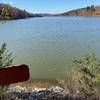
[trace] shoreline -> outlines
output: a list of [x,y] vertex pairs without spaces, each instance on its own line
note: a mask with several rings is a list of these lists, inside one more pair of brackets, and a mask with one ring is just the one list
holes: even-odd
[[0,95],[0,100],[99,100],[100,98],[98,97],[93,97],[95,96],[91,97],[87,97],[75,95],[68,94],[64,89],[58,86],[56,86],[49,88],[36,88],[32,90],[27,89],[27,87],[25,86],[23,87],[19,85],[15,85],[17,86],[10,86],[9,91],[8,91],[5,93]]

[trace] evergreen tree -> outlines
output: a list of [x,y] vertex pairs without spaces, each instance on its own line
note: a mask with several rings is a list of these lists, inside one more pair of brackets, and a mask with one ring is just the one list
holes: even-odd
[[[13,61],[12,54],[11,52],[10,54],[6,48],[6,44],[4,42],[1,46],[0,51],[0,68],[4,68],[9,66],[12,65]],[[4,86],[0,86],[0,91],[1,93],[6,91],[8,89],[8,85]]]

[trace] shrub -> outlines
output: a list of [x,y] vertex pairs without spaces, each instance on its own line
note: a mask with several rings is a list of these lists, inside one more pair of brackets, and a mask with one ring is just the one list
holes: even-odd
[[82,94],[85,96],[91,96],[95,95],[96,96],[100,96],[100,61],[96,58],[95,54],[91,53],[88,53],[90,54],[86,55],[83,59],[77,60],[74,61],[75,65],[76,65],[75,72],[76,73],[74,77],[75,79],[76,81],[77,79],[78,84],[79,85],[77,85],[81,95]]
[[[12,65],[13,62],[12,53],[8,53],[10,52],[6,49],[6,44],[4,42],[1,46],[0,51],[0,68],[4,68],[9,66]],[[4,86],[0,86],[0,93],[4,92],[8,89],[8,85]]]

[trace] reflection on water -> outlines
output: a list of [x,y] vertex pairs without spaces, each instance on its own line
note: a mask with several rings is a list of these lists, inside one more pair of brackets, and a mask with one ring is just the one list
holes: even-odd
[[15,60],[14,64],[20,64],[24,63],[29,65],[30,67],[31,79],[53,79],[62,78],[67,75],[65,73],[69,72],[72,66],[72,61],[76,58],[78,58],[82,56],[87,51],[88,47],[89,46],[94,52],[98,55],[96,56],[100,58],[100,45],[99,47],[100,41],[100,18],[92,18],[72,17],[45,17],[43,18],[36,18],[20,20],[6,21],[1,21],[0,24],[0,45],[4,42],[8,43],[7,44],[7,48],[11,51],[12,51],[15,58]]

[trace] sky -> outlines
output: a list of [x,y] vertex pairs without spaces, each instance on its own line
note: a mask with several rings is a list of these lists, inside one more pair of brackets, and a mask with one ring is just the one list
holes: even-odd
[[92,5],[100,5],[100,0],[0,0],[0,3],[7,3],[15,7],[16,7],[27,10],[28,12],[37,13],[60,13],[75,9],[85,7]]

